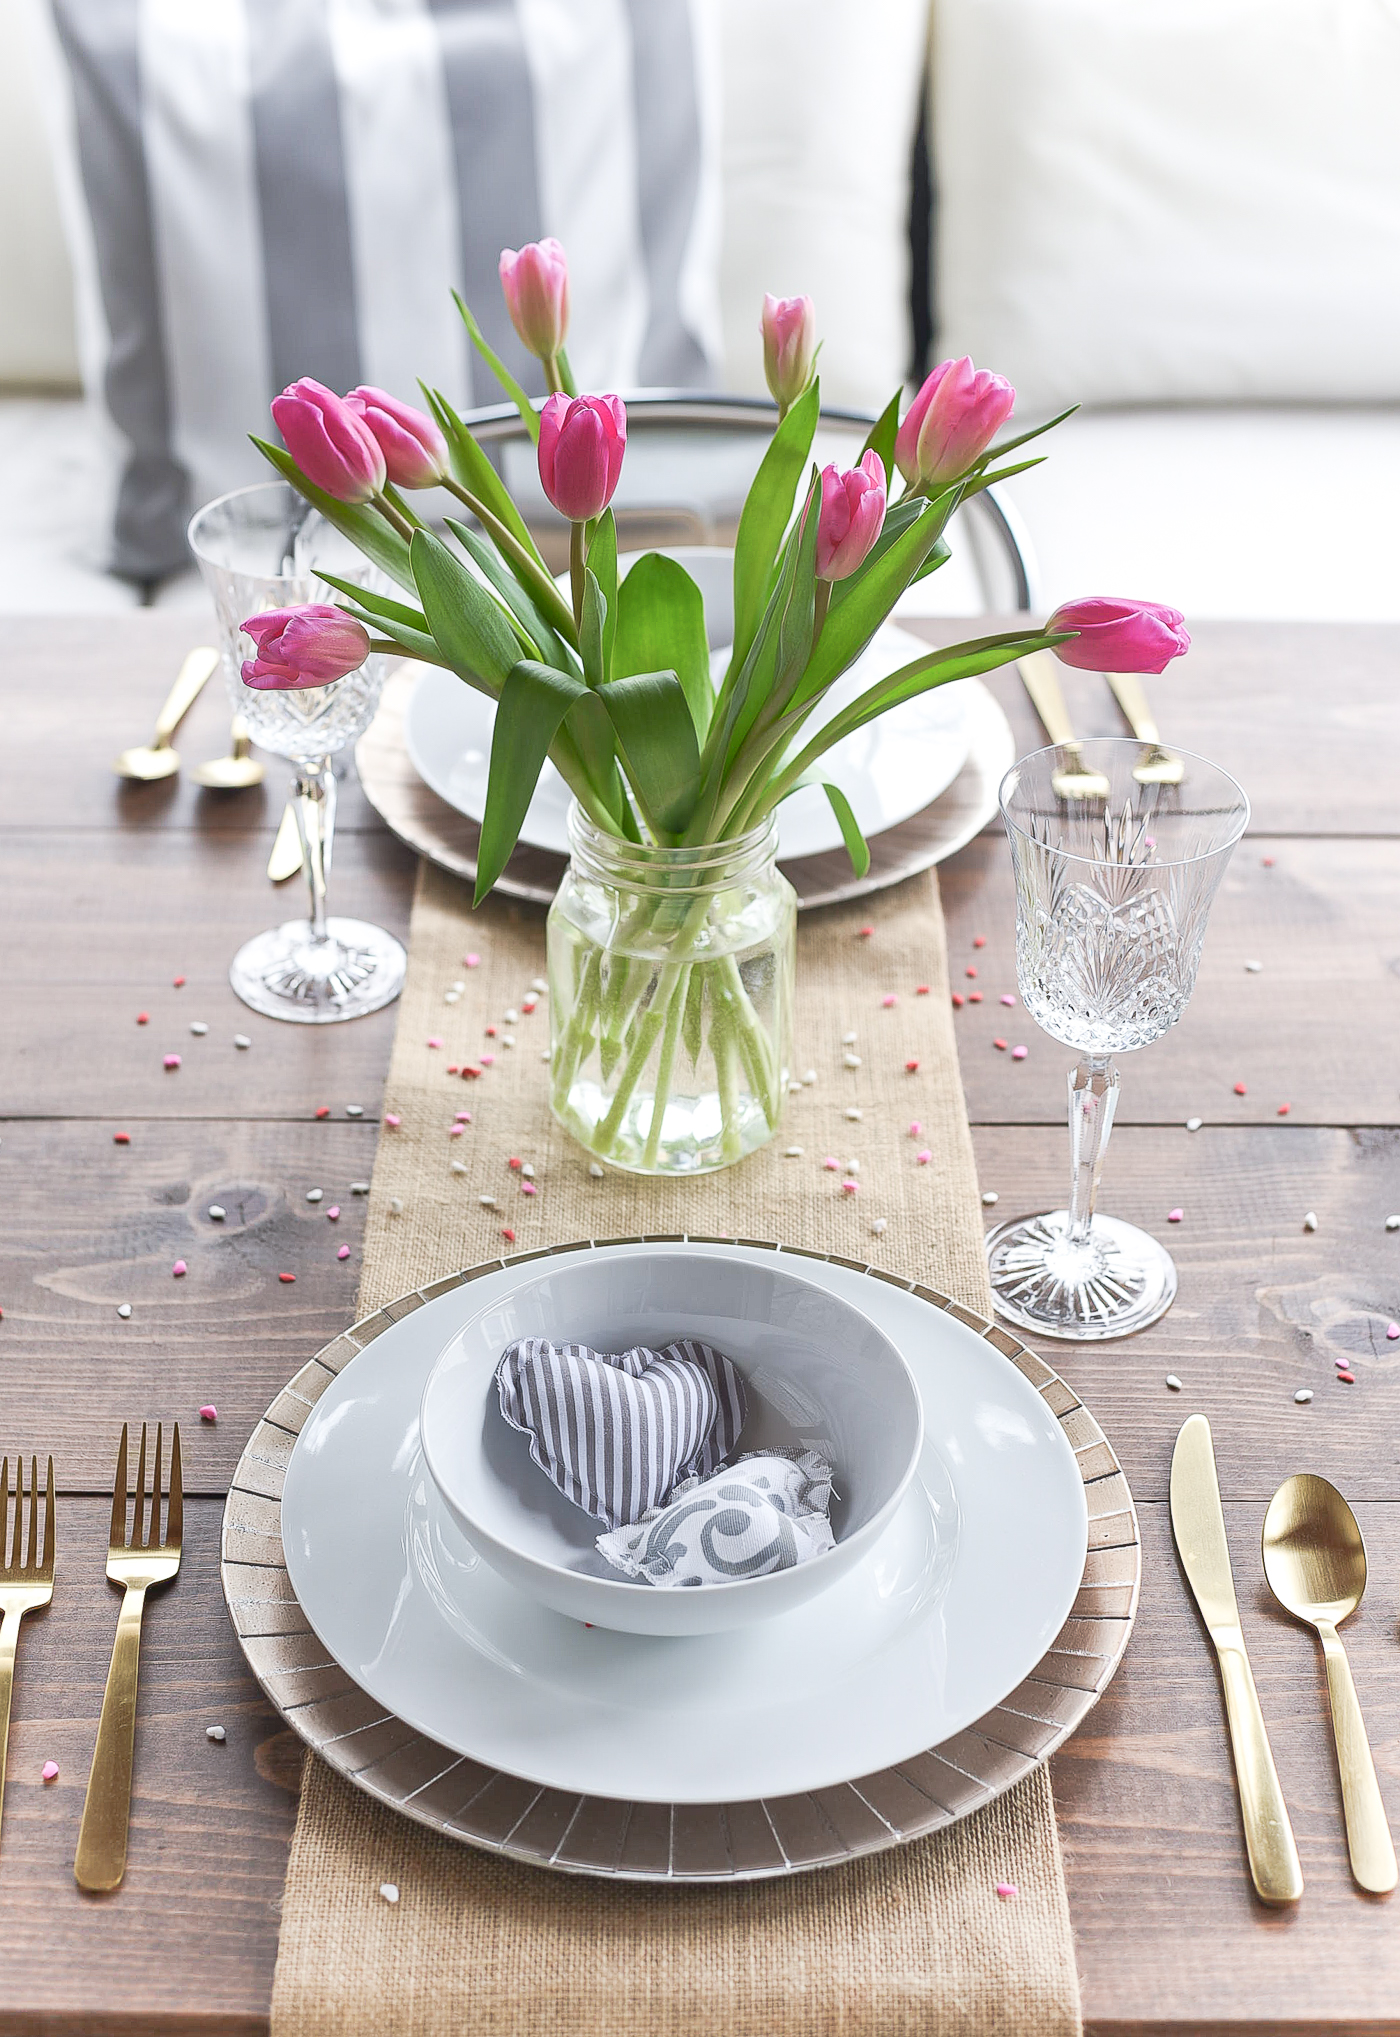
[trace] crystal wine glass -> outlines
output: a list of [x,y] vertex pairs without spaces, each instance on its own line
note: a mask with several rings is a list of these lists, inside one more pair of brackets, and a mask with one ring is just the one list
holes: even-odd
[[295,809],[309,889],[309,916],[260,933],[240,948],[229,970],[232,986],[245,1003],[265,1015],[302,1023],[330,1023],[374,1012],[398,996],[407,964],[403,947],[389,932],[359,920],[326,917],[326,888],[331,866],[335,804],[334,756],[362,734],[375,713],[386,674],[385,658],[372,655],[362,667],[329,686],[285,691],[252,689],[242,684],[241,665],[256,649],[239,624],[244,617],[274,608],[337,600],[337,590],[317,576],[317,566],[385,592],[389,586],[357,549],[284,482],[270,482],[237,490],[205,505],[190,522],[189,540],[217,610],[225,681],[232,704],[259,747],[289,759],[295,767]]
[[1046,1033],[1084,1056],[1069,1077],[1070,1207],[999,1225],[985,1239],[997,1313],[1026,1331],[1073,1340],[1111,1339],[1144,1328],[1165,1312],[1176,1294],[1176,1269],[1164,1246],[1138,1228],[1094,1212],[1096,1191],[1118,1100],[1119,1075],[1110,1056],[1154,1042],[1181,1018],[1193,989],[1210,906],[1227,862],[1250,817],[1247,799],[1232,777],[1204,760],[1185,754],[1181,783],[1141,782],[1142,744],[1126,739],[1084,741],[1074,767],[1078,775],[1101,773],[1107,796],[1074,795],[1060,748],[1041,749],[1015,765],[1000,785],[1000,804],[1010,840],[1017,893],[1017,970],[1022,1003]]

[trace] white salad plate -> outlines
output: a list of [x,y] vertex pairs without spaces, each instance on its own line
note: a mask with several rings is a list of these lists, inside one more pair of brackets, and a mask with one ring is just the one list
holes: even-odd
[[[967,760],[972,739],[966,700],[960,687],[947,685],[918,696],[834,745],[822,762],[846,794],[866,838],[889,829],[925,808],[954,781]],[[479,824],[484,813],[495,712],[494,702],[442,668],[430,667],[419,676],[405,720],[405,741],[412,764],[429,788],[456,810]],[[818,714],[803,732],[804,741],[880,678],[929,651],[929,643],[892,623],[885,623],[863,656],[832,688]],[[784,861],[829,852],[843,846],[839,826],[819,785],[793,793],[779,811],[779,855]],[[730,629],[732,554],[722,548],[682,547],[671,552],[701,585],[717,657]],[[567,816],[572,794],[547,759],[519,835],[525,844],[568,856]],[[626,555],[618,562],[624,573],[631,559]]]
[[[854,1570],[810,1603],[738,1632],[666,1640],[587,1628],[507,1585],[477,1554],[440,1500],[423,1458],[418,1415],[425,1383],[440,1354],[469,1317],[539,1274],[533,1258],[482,1271],[380,1328],[316,1398],[279,1477],[282,1551],[296,1600],[328,1657],[394,1719],[459,1755],[549,1789],[642,1803],[729,1803],[823,1789],[913,1758],[974,1723],[1030,1675],[1060,1633],[1084,1577],[1088,1512],[1083,1471],[1057,1411],[975,1321],[859,1268],[797,1253],[781,1256],[794,1272],[861,1308],[893,1341],[914,1373],[925,1412],[925,1439],[916,1476],[890,1527]],[[774,1264],[771,1247],[686,1242],[714,1255],[718,1284],[727,1265]],[[644,1269],[660,1241],[580,1247]]]

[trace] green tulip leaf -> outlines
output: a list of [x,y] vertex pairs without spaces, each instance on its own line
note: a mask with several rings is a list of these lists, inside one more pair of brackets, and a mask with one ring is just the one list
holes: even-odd
[[252,442],[275,469],[334,527],[351,540],[362,553],[408,591],[415,591],[407,541],[369,505],[343,503],[311,483],[287,451],[251,434]]
[[612,509],[608,507],[597,520],[587,549],[586,565],[595,578],[603,603],[602,652],[602,670],[605,678],[611,672],[615,638],[618,597],[618,563],[616,525]]
[[399,648],[415,657],[429,662],[442,663],[442,655],[434,639],[426,627],[426,618],[419,612],[323,570],[318,576],[349,597],[342,605],[346,611],[368,628],[380,630]]
[[482,582],[430,532],[418,530],[411,541],[410,558],[423,610],[442,659],[463,677],[483,684],[493,695],[498,694],[508,673],[519,659],[519,647],[511,617]]
[[489,767],[487,793],[478,849],[475,901],[478,905],[497,881],[515,847],[547,754],[572,704],[585,690],[582,680],[532,660],[520,660],[506,672],[497,704]]
[[580,651],[586,679],[590,687],[599,688],[607,676],[605,661],[607,606],[596,577],[590,568],[585,567],[582,610],[579,628]]
[[566,670],[572,669],[574,660],[548,618],[541,611],[527,588],[523,587],[491,544],[477,531],[453,517],[446,517],[445,524],[501,596],[524,631],[530,648],[527,653]]
[[462,297],[454,289],[453,298],[473,343],[518,411],[534,444],[538,444],[540,429],[539,414],[529,396],[486,339],[476,319]]
[[854,873],[858,877],[864,877],[869,870],[871,859],[870,850],[847,798],[840,786],[830,780],[822,780],[822,786],[837,821]]
[[659,671],[616,678],[599,687],[598,694],[612,722],[622,763],[643,816],[655,835],[675,834],[686,827],[694,811],[699,792],[699,745],[689,704],[675,671]]
[[526,523],[490,459],[456,411],[442,393],[420,384],[431,411],[447,441],[451,465],[457,482],[493,513],[537,563],[543,572],[547,569]]
[[895,475],[895,447],[899,424],[900,391],[896,391],[886,408],[870,431],[862,447],[862,459],[866,451],[873,449],[878,453],[884,466],[887,488]]
[[903,591],[912,582],[939,539],[948,514],[941,497],[920,513],[878,557],[868,558],[857,574],[836,586],[821,636],[791,701],[796,707],[818,696],[860,655]]
[[636,560],[618,588],[616,632],[612,651],[612,674],[614,678],[666,669],[674,670],[689,706],[697,736],[705,737],[714,705],[703,597],[696,583],[678,562],[654,551]]
[[774,566],[793,511],[795,493],[808,461],[821,407],[819,385],[815,379],[787,412],[777,428],[752,483],[741,514],[735,544],[734,587],[734,662],[743,663],[760,625],[769,596]]

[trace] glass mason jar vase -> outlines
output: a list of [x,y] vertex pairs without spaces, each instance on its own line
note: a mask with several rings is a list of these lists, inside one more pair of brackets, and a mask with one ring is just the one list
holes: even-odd
[[729,1166],[770,1139],[777,1127],[791,1065],[796,896],[776,865],[777,830],[772,821],[735,840],[684,848],[658,848],[626,842],[595,827],[576,802],[570,812],[571,862],[549,913],[547,941],[552,1033],[551,1100],[555,1115],[583,1145],[612,1166],[647,1174],[697,1173]]

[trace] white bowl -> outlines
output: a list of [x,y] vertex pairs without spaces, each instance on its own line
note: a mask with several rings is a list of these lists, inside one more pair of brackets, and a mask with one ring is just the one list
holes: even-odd
[[[555,1610],[597,1626],[650,1635],[689,1635],[719,1631],[780,1614],[818,1594],[853,1568],[891,1520],[914,1473],[922,1442],[923,1414],[917,1387],[895,1344],[857,1308],[782,1267],[731,1261],[682,1248],[660,1247],[645,1258],[560,1260],[470,1317],[442,1352],[428,1379],[421,1405],[421,1436],[429,1471],[449,1511],[486,1561],[507,1579]],[[501,1416],[494,1371],[506,1346],[527,1335],[583,1344],[607,1353],[663,1345],[681,1336],[705,1340],[731,1359],[745,1380],[749,1408],[737,1452],[815,1442],[834,1464],[833,1549],[789,1570],[690,1589],[666,1589],[620,1577],[594,1547],[602,1525],[562,1496],[530,1458],[528,1440]]]

